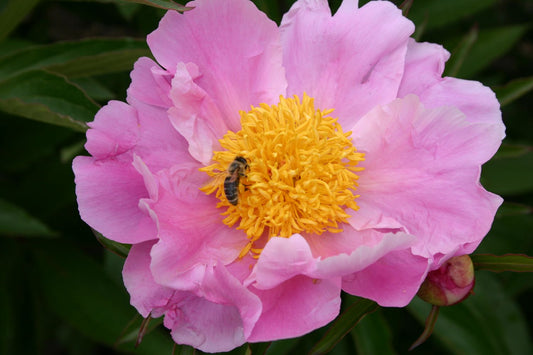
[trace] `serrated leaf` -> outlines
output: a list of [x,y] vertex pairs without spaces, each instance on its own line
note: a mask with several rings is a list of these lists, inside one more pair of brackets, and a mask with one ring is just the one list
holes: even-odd
[[505,106],[509,104],[533,90],[533,76],[522,78],[513,80],[504,86],[496,87],[492,88],[496,94],[501,106]]
[[78,87],[71,83],[64,77],[43,71],[34,70],[20,74],[7,80],[0,82],[0,110],[12,114],[39,121],[62,126],[84,132],[87,128],[85,121],[92,121],[99,106],[93,101]]
[[0,57],[0,79],[5,79],[26,71],[37,69],[45,69],[72,77],[81,77],[127,70],[131,70],[135,61],[142,56],[150,56],[150,52],[145,41],[128,38],[107,39],[103,38],[100,39],[85,39],[77,41],[70,41],[60,42],[48,45],[31,46]]
[[6,236],[37,237],[51,237],[56,236],[56,233],[54,232],[39,220],[31,216],[24,210],[4,200],[0,199],[0,234]]
[[378,305],[374,302],[367,299],[359,298],[335,320],[321,340],[310,350],[309,354],[324,354],[330,351],[344,336],[348,334],[359,321],[366,315],[378,309]]
[[0,12],[0,41],[7,37],[12,30],[16,28],[16,27],[37,4],[38,4],[39,0],[8,0]]
[[478,254],[476,255],[471,255],[474,266],[476,270],[486,270],[496,272],[510,271],[515,272],[533,272],[533,257],[525,255],[511,254],[502,255],[500,256],[488,254]]
[[495,0],[425,0],[423,1],[414,1],[414,2],[409,12],[409,18],[413,20],[417,26],[426,20],[427,20],[427,29],[432,29],[456,22],[467,16],[474,14],[491,6],[495,3]]
[[[476,276],[476,284],[473,295],[463,302],[449,307],[441,307],[439,317],[436,323],[433,336],[441,340],[441,344],[450,352],[456,354],[482,355],[491,354],[531,354],[533,350],[524,315],[520,311],[514,300],[507,295],[501,284],[490,273],[478,272]],[[407,309],[423,324],[432,306],[415,297]],[[424,352],[424,343],[418,349]]]

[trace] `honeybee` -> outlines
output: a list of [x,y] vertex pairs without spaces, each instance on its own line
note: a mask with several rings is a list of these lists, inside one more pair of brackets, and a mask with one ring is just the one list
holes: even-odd
[[234,160],[230,165],[228,169],[228,174],[224,181],[224,192],[227,199],[232,205],[237,205],[238,203],[239,185],[241,177],[246,177],[246,172],[249,168],[248,162],[245,158],[241,156],[237,156]]

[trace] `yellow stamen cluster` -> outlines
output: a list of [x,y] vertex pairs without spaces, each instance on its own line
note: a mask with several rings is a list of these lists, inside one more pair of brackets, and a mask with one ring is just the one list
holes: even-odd
[[[313,99],[304,94],[302,101],[296,96],[292,98],[281,97],[278,105],[261,104],[247,112],[241,111],[241,131],[228,133],[219,141],[225,150],[214,152],[213,158],[214,164],[200,169],[216,179],[201,189],[208,194],[215,192],[220,202],[217,207],[226,207],[224,223],[230,227],[239,222],[238,228],[245,231],[251,243],[242,250],[241,257],[251,250],[257,254],[262,250],[257,245],[262,236],[269,238],[274,236],[289,237],[296,233],[320,234],[326,231],[341,232],[340,223],[345,223],[350,216],[344,209],[358,210],[355,192],[358,176],[354,173],[363,169],[357,166],[358,162],[364,160],[364,154],[357,152],[350,138],[351,132],[344,133],[336,118],[328,116],[333,111],[315,109]],[[229,166],[238,156],[246,158],[249,166],[245,176],[240,177],[238,188],[238,204],[229,204],[224,192],[224,180]]]

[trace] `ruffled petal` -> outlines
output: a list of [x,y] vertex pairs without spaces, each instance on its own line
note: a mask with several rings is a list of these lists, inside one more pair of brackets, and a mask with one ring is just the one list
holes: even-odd
[[157,233],[156,227],[150,217],[138,208],[139,200],[148,196],[142,177],[129,162],[123,162],[111,159],[100,161],[90,157],[79,156],[74,159],[73,166],[75,177],[77,201],[81,218],[93,228],[108,238],[123,243],[138,243],[157,238]]
[[414,30],[413,24],[401,15],[401,11],[389,2],[373,1],[358,9],[354,1],[346,1],[336,14],[332,17],[326,0],[300,0],[294,4],[290,11],[284,16],[280,28],[284,54],[283,58],[289,84],[288,95],[301,95],[305,92],[315,99],[315,104],[322,109],[335,108],[334,115],[338,117],[341,125],[352,124],[363,115],[376,105],[388,103],[396,97],[404,69],[404,62],[408,39]]
[[418,237],[417,244],[412,248],[415,254],[430,258],[438,254],[448,254],[456,252],[458,247],[470,243],[477,245],[490,229],[496,210],[502,201],[500,197],[485,191],[479,183],[480,167],[497,149],[501,142],[499,127],[491,123],[469,122],[460,111],[453,108],[425,109],[416,97],[411,95],[374,110],[368,114],[353,127],[353,137],[359,149],[365,153],[364,171],[360,173],[358,206],[367,213],[361,216],[368,218],[372,212],[379,215],[375,219],[385,216],[401,223],[409,233]]
[[228,128],[223,117],[215,103],[202,88],[193,81],[198,75],[198,68],[193,64],[178,63],[175,75],[172,81],[172,87],[170,95],[174,106],[169,109],[169,117],[174,128],[187,140],[189,147],[189,154],[206,166],[211,160],[213,151],[220,149],[219,139],[228,132]]
[[386,307],[402,307],[407,305],[416,294],[428,271],[428,260],[422,257],[413,255],[409,250],[398,250],[390,253],[373,263],[365,269],[343,278],[342,286],[343,290],[351,294],[374,300],[380,305]]
[[169,95],[171,86],[170,83],[173,75],[163,69],[150,58],[143,57],[138,59],[134,65],[134,69],[130,75],[132,81],[130,86],[127,91],[128,97],[128,101],[131,99],[137,100],[147,104],[165,108],[169,108],[172,104]]
[[161,21],[158,29],[148,36],[148,43],[157,61],[168,70],[173,72],[180,62],[187,63],[191,62],[197,65],[201,74],[195,81],[215,102],[231,130],[236,131],[239,126],[239,110],[248,110],[251,105],[257,105],[262,102],[277,103],[280,94],[285,94],[286,82],[282,65],[282,54],[277,26],[255,7],[252,2],[245,0],[230,0],[220,1],[198,0],[187,4],[196,8],[181,14],[170,10]]
[[505,135],[505,128],[503,124],[499,103],[493,91],[489,88],[476,81],[471,81],[448,77],[441,78],[444,68],[444,63],[449,57],[449,53],[439,45],[428,43],[418,43],[411,38],[407,50],[404,76],[397,97],[403,97],[409,94],[416,94],[427,108],[434,108],[444,106],[454,106],[464,113],[469,122],[482,122],[496,125],[501,140]]
[[166,307],[169,301],[173,296],[175,290],[156,284],[150,270],[150,251],[155,241],[149,241],[142,243],[134,244],[130,250],[123,269],[123,279],[125,286],[131,297],[130,302],[145,319],[155,309],[160,309]]
[[258,261],[249,277],[245,282],[259,289],[270,289],[298,275],[304,275],[312,278],[321,279],[340,277],[362,270],[392,251],[409,248],[415,241],[414,237],[403,233],[382,233],[372,230],[356,231],[347,226],[344,232],[336,234],[311,235],[305,238],[297,234],[287,238],[272,238],[264,248]]
[[[122,102],[116,101],[111,101],[99,110],[95,117],[94,121],[88,124],[90,128],[87,132],[87,141],[85,145],[86,150],[95,158],[99,160],[118,157],[134,148],[138,142],[140,133],[137,113],[136,109]],[[120,157],[127,161],[129,157]]]
[[174,305],[165,316],[165,326],[172,328],[172,336],[177,343],[188,344],[203,351],[212,352],[228,351],[243,344],[249,335],[261,312],[262,306],[258,297],[248,290],[222,265],[207,268],[203,278],[198,280],[198,289],[193,293],[180,292],[178,298],[170,302]]
[[263,306],[263,311],[248,340],[252,342],[268,341],[300,336],[325,325],[331,321],[338,315],[340,308],[340,278],[334,278],[322,280],[316,280],[303,276],[297,276],[271,289],[254,291],[261,299]]
[[184,290],[189,290],[196,287],[194,278],[202,274],[206,265],[213,265],[218,262],[225,264],[231,263],[239,254],[248,241],[243,231],[227,227],[222,221],[221,210],[216,208],[217,202],[216,198],[204,194],[198,189],[206,181],[207,175],[197,170],[200,165],[196,164],[182,165],[158,173],[156,178],[158,183],[157,193],[150,199],[143,200],[142,205],[154,218],[157,223],[159,232],[159,240],[152,250],[152,269],[157,282],[166,286]]

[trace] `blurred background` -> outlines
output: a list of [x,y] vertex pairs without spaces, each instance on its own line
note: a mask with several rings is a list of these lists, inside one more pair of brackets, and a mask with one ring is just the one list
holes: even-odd
[[[80,220],[76,203],[71,163],[74,156],[84,154],[85,135],[79,121],[91,121],[98,108],[111,99],[124,100],[133,63],[139,56],[151,56],[144,38],[156,28],[165,10],[136,3],[116,0],[100,1],[0,0],[0,354],[166,354],[191,352],[189,348],[174,348],[168,331],[154,319],[141,345],[134,349],[141,318],[131,306],[121,279],[122,257],[103,247],[87,225]],[[501,103],[508,136],[499,152],[483,169],[482,182],[487,189],[503,196],[506,201],[498,213],[492,229],[476,253],[517,253],[533,255],[533,40],[533,0],[414,0],[407,16],[417,25],[416,40],[443,44],[452,54],[445,75],[481,81],[495,90]],[[442,309],[433,336],[410,354],[532,354],[533,304],[533,278],[527,273],[494,273],[479,271],[474,295],[462,304]],[[408,307],[401,309],[381,309],[367,316],[333,348],[330,354],[405,354],[421,332],[430,306],[416,298]],[[301,338],[279,341],[270,345],[266,354],[307,353],[327,331],[327,326]],[[256,5],[278,23],[294,1],[288,0],[255,0]],[[353,302],[353,297],[344,294],[343,308]],[[244,346],[231,352],[244,355],[249,349]],[[340,1],[329,1],[334,12]],[[120,253],[123,246],[117,245],[114,251]]]

